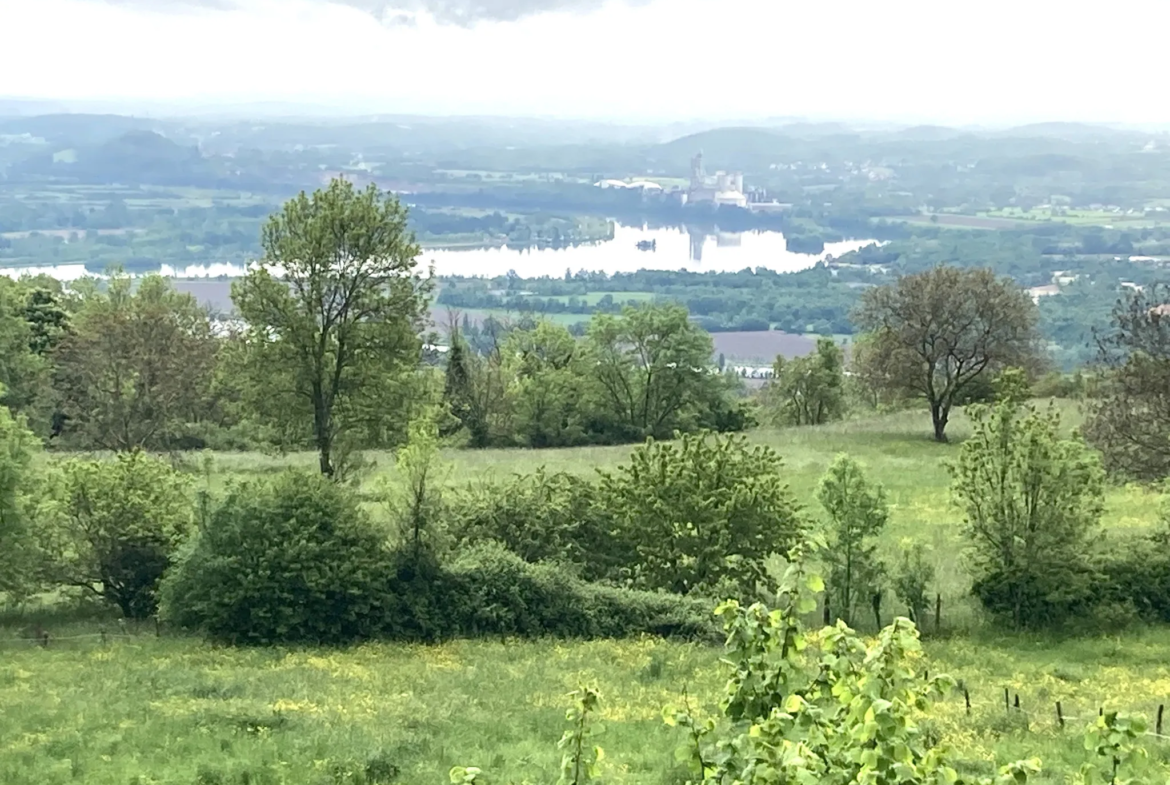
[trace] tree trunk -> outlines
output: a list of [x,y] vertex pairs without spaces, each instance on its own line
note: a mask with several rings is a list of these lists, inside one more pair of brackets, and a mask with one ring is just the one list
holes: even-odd
[[932,418],[934,430],[934,437],[937,442],[944,443],[948,441],[945,431],[948,422],[949,414],[949,408],[940,403],[936,403],[931,405]]

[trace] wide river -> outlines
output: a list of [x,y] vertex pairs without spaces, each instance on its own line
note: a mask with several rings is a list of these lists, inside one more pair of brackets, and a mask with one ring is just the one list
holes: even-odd
[[[784,237],[780,232],[706,233],[678,228],[650,229],[618,225],[613,240],[558,249],[425,249],[421,256],[424,264],[433,263],[437,275],[494,277],[513,271],[521,277],[562,276],[567,271],[633,272],[642,269],[710,271],[737,271],[747,268],[764,268],[780,272],[792,272],[805,269],[830,256],[837,257],[873,243],[870,239],[826,244],[824,253],[818,255],[793,253],[786,250]],[[213,263],[179,268],[161,265],[162,274],[184,278],[241,275],[244,269],[238,265]],[[88,275],[83,264],[45,267],[0,269],[0,274],[12,275],[46,273],[66,281]],[[640,250],[637,246],[640,241],[654,241],[655,250]]]

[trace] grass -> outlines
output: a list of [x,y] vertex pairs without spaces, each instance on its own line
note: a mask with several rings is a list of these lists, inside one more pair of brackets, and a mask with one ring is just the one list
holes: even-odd
[[537,295],[543,299],[568,303],[572,298],[587,305],[594,306],[607,296],[611,297],[614,302],[622,304],[632,301],[641,303],[653,301],[659,295],[653,292],[623,291],[613,292],[593,292],[577,295],[546,296]]
[[[751,441],[773,447],[784,461],[783,472],[798,501],[814,519],[821,511],[814,495],[820,478],[839,452],[854,456],[886,490],[892,513],[879,548],[888,561],[894,561],[903,538],[927,543],[938,574],[937,590],[943,597],[943,614],[950,629],[972,629],[980,624],[964,569],[959,511],[950,502],[946,461],[954,457],[970,426],[961,412],[955,415],[948,429],[950,444],[937,444],[930,436],[930,417],[925,411],[914,410],[850,420],[816,428],[758,429],[748,434]],[[453,484],[506,479],[514,473],[531,473],[543,465],[550,471],[564,471],[589,476],[599,469],[611,470],[628,459],[630,446],[538,450],[460,450],[447,452]],[[1110,487],[1103,522],[1106,529],[1135,531],[1150,527],[1156,519],[1158,496],[1139,486]],[[278,457],[250,453],[228,454],[216,454],[211,483],[216,489],[235,478],[278,471],[290,464],[311,469],[317,458],[309,453]],[[393,475],[393,457],[384,453],[371,456],[376,466],[363,485],[370,492]],[[1073,401],[1056,402],[1069,429],[1081,423],[1080,411]]]
[[[607,783],[680,783],[672,752],[684,739],[661,722],[663,707],[679,703],[684,687],[693,708],[703,715],[715,715],[725,677],[715,648],[657,640],[574,642],[538,641],[458,641],[436,646],[370,644],[346,650],[221,649],[193,640],[140,634],[106,643],[61,641],[45,649],[7,640],[0,668],[0,780],[8,785],[267,783],[352,783],[354,773],[397,771],[397,777],[373,782],[440,783],[451,765],[476,765],[490,772],[494,782],[555,782],[566,694],[582,682],[600,686]],[[990,773],[996,763],[1036,755],[1044,759],[1050,781],[1060,781],[1083,760],[1079,733],[1100,707],[1141,712],[1151,718],[1170,690],[1170,672],[1163,655],[1170,642],[1170,630],[1078,641],[1025,637],[928,640],[922,668],[958,677],[971,693],[972,711],[967,715],[961,691],[937,706],[927,723],[952,748],[965,774]],[[1151,740],[1152,758],[1161,765],[1170,757],[1170,746]],[[1020,697],[1020,711],[1003,708],[1003,688]],[[1069,727],[1062,731],[1056,722],[1055,702],[1060,699]]]
[[[224,649],[184,637],[155,637],[152,627],[101,643],[93,620],[55,617],[48,649],[19,637],[32,617],[0,619],[0,782],[16,785],[163,783],[178,785],[354,782],[359,774],[374,782],[441,783],[451,765],[480,765],[498,782],[555,782],[567,693],[584,680],[602,688],[606,783],[680,783],[672,752],[683,739],[661,723],[662,706],[677,702],[684,687],[701,713],[715,713],[725,678],[716,648],[649,639],[617,642],[460,641],[429,647],[374,643],[350,649]],[[786,478],[812,516],[816,481],[839,451],[860,459],[889,493],[893,515],[881,547],[889,554],[903,536],[927,541],[932,547],[944,600],[944,636],[927,640],[925,670],[951,673],[969,688],[973,709],[968,716],[960,694],[940,705],[927,723],[955,751],[965,773],[989,773],[998,762],[1038,754],[1049,771],[1044,781],[1059,782],[1083,760],[1079,730],[1102,707],[1152,714],[1170,698],[1170,629],[1134,629],[1119,636],[1066,639],[1049,636],[1001,635],[981,624],[966,600],[957,512],[948,504],[946,462],[958,447],[932,443],[926,413],[915,411],[854,420],[819,428],[754,431],[751,440],[774,447],[784,458]],[[586,474],[624,462],[628,446],[565,450],[449,451],[452,484],[500,477],[540,467]],[[215,455],[209,481],[218,488],[237,478],[273,473],[291,465],[312,467],[312,454],[277,457],[249,453]],[[1105,524],[1110,529],[1147,527],[1155,518],[1156,498],[1135,487],[1109,491]],[[382,453],[362,489],[371,493],[382,478],[393,475],[390,456]],[[1151,757],[1160,768],[1170,759],[1170,742],[1150,741]],[[959,415],[949,429],[956,444],[968,431],[968,423]],[[1021,711],[1003,708],[1003,688],[1020,697]],[[1079,420],[1075,404],[1060,402],[1069,428]],[[1071,721],[1064,732],[1056,724],[1057,700]]]

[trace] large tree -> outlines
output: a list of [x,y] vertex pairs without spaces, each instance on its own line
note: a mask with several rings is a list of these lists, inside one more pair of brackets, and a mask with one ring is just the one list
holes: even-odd
[[883,389],[925,399],[930,406],[936,440],[944,442],[951,409],[1002,369],[1010,367],[1035,368],[1040,362],[1036,307],[1027,294],[1009,279],[997,277],[991,270],[940,266],[924,272],[899,278],[895,283],[866,291],[853,318],[860,329],[871,334],[864,355],[864,377]]
[[166,279],[156,275],[148,276],[135,287],[129,276],[115,273],[104,290],[94,289],[87,294],[72,324],[72,330],[61,337],[52,355],[56,363],[54,384],[63,412],[85,444],[111,450],[164,449],[171,446],[184,425],[198,420],[209,401],[208,392],[214,370],[217,345],[206,313],[190,295],[175,292]]
[[588,330],[587,343],[599,390],[599,407],[614,429],[614,437],[624,440],[648,437],[667,438],[676,430],[690,430],[707,410],[715,408],[724,392],[718,376],[709,372],[713,355],[712,337],[690,321],[686,308],[675,305],[654,306],[626,307],[619,317],[603,314],[594,317]]
[[349,450],[360,445],[394,443],[406,432],[410,379],[420,360],[422,324],[427,310],[429,283],[416,272],[419,249],[407,227],[407,211],[395,196],[381,193],[374,185],[361,192],[345,179],[336,179],[310,196],[302,192],[268,220],[262,235],[264,255],[258,266],[233,285],[232,298],[248,326],[246,361],[241,364],[257,413],[279,427],[284,435],[298,441],[307,436],[318,452],[320,473],[333,477]]
[[1098,338],[1101,371],[1096,393],[1090,400],[1085,434],[1103,454],[1106,468],[1113,474],[1144,480],[1156,480],[1170,475],[1170,304],[1170,290],[1164,285],[1155,285],[1144,291],[1134,292],[1116,304],[1112,329]]
[[32,326],[28,320],[26,310],[29,294],[23,285],[4,276],[0,276],[0,386],[0,402],[13,411],[29,415],[48,402],[46,389],[47,375],[47,365],[43,357],[35,350],[36,342]]

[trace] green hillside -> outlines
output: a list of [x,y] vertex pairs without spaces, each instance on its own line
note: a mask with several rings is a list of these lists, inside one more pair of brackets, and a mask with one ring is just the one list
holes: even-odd
[[[677,783],[684,776],[673,755],[682,733],[663,724],[661,710],[687,692],[693,709],[704,716],[716,713],[725,677],[716,647],[661,641],[459,641],[436,646],[368,644],[351,649],[218,649],[195,639],[155,634],[155,629],[73,622],[44,609],[6,618],[0,642],[0,781],[7,783],[268,783],[440,783],[453,765],[476,765],[493,774],[491,782],[555,782],[567,692],[584,682],[600,686],[606,783]],[[982,623],[967,600],[956,514],[948,502],[946,462],[958,446],[933,444],[924,412],[905,412],[814,428],[754,431],[751,439],[775,447],[785,458],[789,483],[812,517],[815,482],[838,452],[856,456],[888,490],[893,516],[882,547],[889,552],[904,537],[927,543],[939,568],[943,614],[941,636],[928,623],[925,668],[961,678],[971,698],[969,712],[960,693],[943,703],[928,722],[937,739],[952,746],[965,774],[989,774],[995,761],[1039,754],[1052,781],[1062,781],[1083,759],[1079,729],[1102,707],[1152,714],[1170,694],[1170,670],[1161,654],[1170,643],[1170,630],[1130,631],[1119,637],[1067,640],[1044,636],[999,634]],[[543,466],[585,474],[624,461],[629,447],[546,451],[461,451],[449,453],[455,483],[483,481]],[[316,460],[307,454],[278,458],[251,454],[213,455],[211,486]],[[1153,523],[1153,498],[1137,488],[1111,489],[1105,519],[1110,529],[1137,529]],[[53,634],[46,648],[20,636],[39,621]],[[369,492],[390,472],[386,455],[362,487]],[[1060,731],[1054,702],[1060,701],[1070,729]],[[961,418],[952,429],[957,444],[968,428]],[[1076,421],[1076,406],[1060,403],[1069,421]],[[1005,688],[1021,708],[1004,709]],[[1157,766],[1167,758],[1160,746],[1151,746]]]

